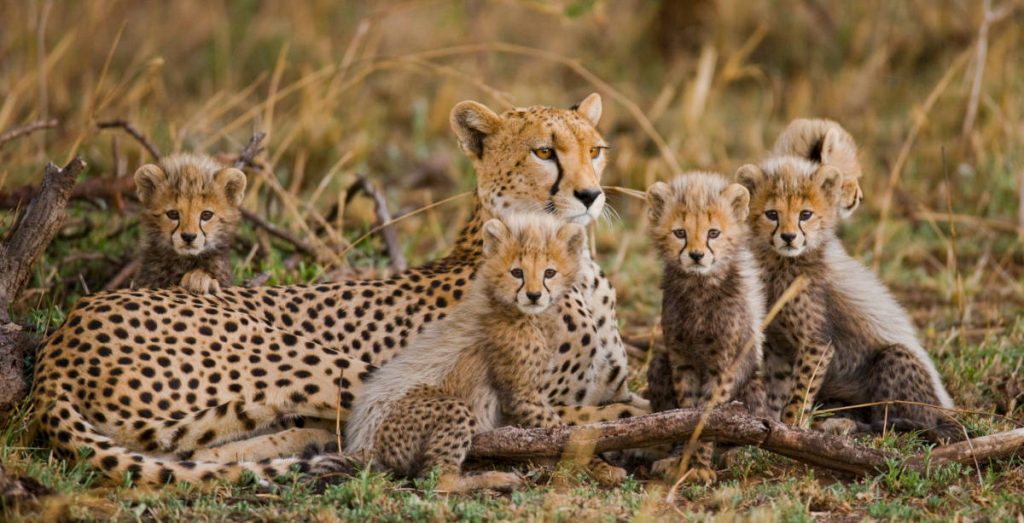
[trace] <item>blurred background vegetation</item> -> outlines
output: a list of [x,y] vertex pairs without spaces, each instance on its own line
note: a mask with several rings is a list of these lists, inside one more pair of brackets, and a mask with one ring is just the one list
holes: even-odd
[[[1024,163],[1024,13],[1019,0],[779,0],[661,0],[281,2],[266,1],[84,2],[0,0],[0,133],[39,119],[57,119],[58,127],[0,145],[0,195],[39,181],[46,160],[61,163],[79,153],[89,164],[87,179],[129,175],[150,156],[123,131],[97,129],[98,121],[127,119],[162,151],[201,151],[227,158],[237,155],[255,129],[267,132],[264,170],[251,172],[245,207],[314,245],[315,256],[292,255],[292,246],[246,224],[235,255],[240,282],[266,270],[271,283],[386,274],[389,270],[384,245],[376,236],[351,247],[374,223],[371,200],[344,201],[345,190],[362,174],[383,189],[393,215],[400,216],[473,188],[473,176],[448,127],[448,110],[461,99],[476,99],[495,109],[538,104],[568,107],[594,90],[605,97],[601,130],[613,147],[603,184],[639,190],[680,170],[705,169],[731,175],[741,164],[761,160],[784,125],[794,117],[828,117],[846,126],[861,147],[866,202],[841,232],[848,249],[879,272],[911,310],[957,401],[973,409],[1014,415],[1023,390],[1018,374],[1024,357],[1024,250],[1021,246]],[[88,198],[72,202],[71,218],[39,267],[17,310],[26,324],[40,330],[59,322],[77,296],[103,288],[132,258],[137,230],[133,205]],[[610,202],[620,217],[596,225],[598,258],[618,288],[621,326],[627,335],[645,339],[658,324],[658,267],[644,241],[642,202],[610,189]],[[411,264],[427,261],[445,253],[471,201],[464,196],[399,221],[397,235]],[[0,235],[11,225],[16,201],[0,210]]]

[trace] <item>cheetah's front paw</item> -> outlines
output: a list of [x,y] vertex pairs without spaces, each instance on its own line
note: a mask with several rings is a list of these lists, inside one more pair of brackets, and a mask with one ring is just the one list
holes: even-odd
[[814,426],[814,429],[824,432],[840,435],[848,435],[857,432],[859,427],[855,420],[848,418],[833,417],[824,420]]
[[[681,475],[683,483],[696,483],[711,484],[717,481],[717,475],[713,468],[707,465],[701,464],[693,464]],[[680,461],[680,456],[673,456],[656,461],[652,466],[651,473],[655,476],[670,481],[677,481],[680,477],[679,473]]]
[[217,293],[220,289],[220,283],[207,272],[200,269],[187,272],[183,277],[180,285],[191,293],[199,295]]
[[459,473],[453,473],[441,474],[434,491],[441,493],[460,493],[483,489],[488,489],[505,491],[514,489],[523,482],[523,478],[517,474],[497,471],[490,471],[472,475],[463,475]]

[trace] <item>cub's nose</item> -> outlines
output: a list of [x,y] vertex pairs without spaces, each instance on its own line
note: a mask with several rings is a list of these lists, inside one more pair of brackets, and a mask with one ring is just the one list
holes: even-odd
[[542,296],[542,292],[527,292],[526,295],[529,300],[533,303],[537,303]]
[[588,209],[601,194],[601,190],[598,188],[590,188],[592,189],[578,190],[573,192],[574,196],[583,203]]
[[191,243],[196,239],[197,235],[194,233],[181,233],[181,239],[187,243]]
[[694,262],[698,262],[704,257],[704,253],[699,251],[690,251],[689,256]]
[[781,233],[780,236],[781,238],[787,245],[792,243],[796,238],[796,234],[794,233]]

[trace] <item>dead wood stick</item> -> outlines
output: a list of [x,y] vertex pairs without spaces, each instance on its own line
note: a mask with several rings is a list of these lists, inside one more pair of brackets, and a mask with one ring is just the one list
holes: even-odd
[[243,208],[241,211],[244,217],[258,227],[263,229],[271,235],[289,243],[305,254],[316,258],[316,250],[306,242],[300,239],[288,231],[275,225],[253,212]]
[[249,141],[240,154],[238,158],[233,164],[234,168],[243,169],[247,167],[259,169],[261,167],[254,162],[254,158],[265,149],[261,145],[262,140],[266,137],[266,133],[262,132],[256,132],[251,136]]
[[12,129],[0,135],[0,149],[9,142],[32,133],[39,130],[54,128],[59,124],[58,119],[50,119],[48,120],[38,120],[17,128]]
[[141,259],[136,258],[123,266],[113,278],[104,285],[103,290],[106,291],[110,291],[118,289],[124,286],[124,284],[134,276],[141,266]]
[[[697,426],[703,412],[699,409],[678,409],[644,416],[584,426],[549,429],[523,429],[507,427],[476,435],[469,455],[478,458],[524,459],[561,456],[571,440],[576,445],[587,447],[592,444],[595,452],[601,452],[674,443],[687,440]],[[861,445],[841,436],[796,428],[750,415],[742,406],[735,403],[713,410],[701,434],[701,439],[735,444],[759,446],[767,450],[810,464],[859,475],[870,475],[885,469],[890,454]]]
[[402,252],[394,225],[387,225],[392,221],[392,217],[388,209],[386,200],[377,187],[363,175],[358,175],[356,181],[347,189],[345,199],[346,205],[358,192],[363,192],[374,200],[377,226],[383,226],[380,231],[385,243],[391,263],[392,270],[400,272],[407,270],[407,263]]
[[36,345],[37,337],[21,331],[20,327],[12,323],[9,308],[30,278],[34,266],[59,230],[66,217],[64,210],[78,176],[87,164],[77,156],[62,169],[51,163],[47,165],[39,193],[31,199],[23,211],[16,219],[4,238],[0,238],[0,411],[4,411],[21,399],[27,391],[27,384],[24,379],[23,359]]
[[[932,466],[952,463],[971,464],[1009,457],[1015,455],[1024,455],[1024,427],[1010,431],[989,435],[935,448],[931,452],[929,458]],[[917,457],[910,460],[910,464],[922,469],[926,463],[923,457]]]
[[162,155],[153,143],[140,131],[129,122],[123,119],[115,119],[96,123],[100,129],[121,128],[139,142],[149,152],[153,159],[159,161]]

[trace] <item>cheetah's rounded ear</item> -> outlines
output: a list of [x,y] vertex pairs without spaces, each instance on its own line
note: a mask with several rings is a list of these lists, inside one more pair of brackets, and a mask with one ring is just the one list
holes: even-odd
[[586,231],[582,225],[576,223],[568,222],[561,224],[557,232],[557,238],[565,244],[570,254],[577,255],[582,254],[585,245]]
[[739,183],[732,183],[723,189],[721,195],[730,205],[734,216],[736,220],[741,222],[745,220],[749,213],[750,194],[747,188]]
[[158,191],[166,182],[166,175],[160,166],[153,164],[145,164],[135,172],[134,177],[137,195],[141,203],[148,206]]
[[670,193],[670,188],[668,184],[662,181],[658,181],[651,185],[646,192],[646,200],[648,204],[648,217],[649,223],[653,225],[660,220]]
[[838,203],[843,191],[841,182],[842,178],[842,174],[836,167],[829,165],[823,165],[818,168],[813,178],[824,194],[834,203]]
[[736,176],[737,182],[744,186],[748,191],[750,195],[753,195],[756,191],[757,186],[763,182],[765,176],[760,167],[752,164],[742,165],[737,171]]
[[223,190],[226,197],[233,206],[240,206],[244,196],[244,192],[247,182],[245,174],[239,169],[230,167],[221,170],[215,176],[215,180],[219,187]]
[[500,219],[491,219],[484,223],[482,230],[483,242],[483,252],[486,257],[494,255],[503,241],[508,237],[509,231],[506,225]]
[[501,117],[482,104],[474,101],[464,101],[455,105],[450,114],[450,124],[457,137],[460,146],[466,154],[479,159],[483,158],[483,147],[484,139],[498,130],[501,123]]
[[586,118],[592,125],[596,127],[600,120],[602,113],[602,101],[601,96],[597,93],[592,93],[572,108]]

